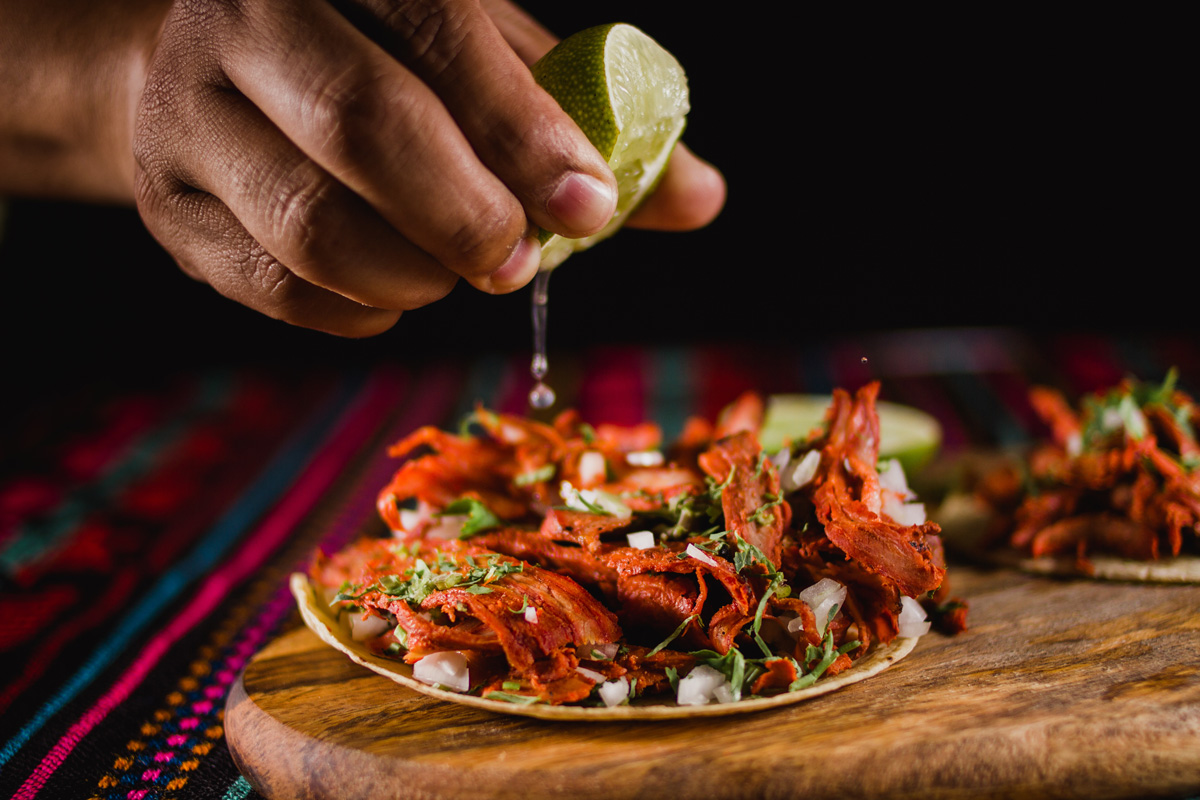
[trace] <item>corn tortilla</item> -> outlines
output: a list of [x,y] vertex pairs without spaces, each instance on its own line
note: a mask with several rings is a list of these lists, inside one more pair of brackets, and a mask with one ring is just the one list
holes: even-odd
[[678,706],[670,695],[637,699],[633,704],[610,707],[534,704],[526,705],[456,693],[425,684],[412,678],[412,667],[402,662],[377,656],[364,645],[353,640],[347,627],[330,613],[329,607],[319,599],[319,593],[305,574],[295,573],[291,576],[290,587],[305,623],[322,641],[348,656],[352,661],[417,692],[442,700],[468,705],[498,713],[552,720],[655,720],[721,716],[757,711],[791,704],[829,693],[877,674],[909,654],[917,643],[917,638],[897,638],[887,645],[876,647],[854,662],[853,666],[833,676],[823,678],[807,688],[768,697],[752,698],[730,703],[713,703],[697,706]]

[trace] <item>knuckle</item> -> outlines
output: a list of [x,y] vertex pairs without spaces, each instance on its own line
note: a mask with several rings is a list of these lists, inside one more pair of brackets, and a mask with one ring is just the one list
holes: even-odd
[[215,225],[211,207],[211,196],[187,185],[170,171],[153,173],[135,167],[134,182],[134,201],[139,214],[150,233],[168,248],[192,237],[199,231],[207,231]]
[[308,283],[294,273],[258,244],[253,243],[240,267],[243,278],[253,289],[258,310],[275,319],[292,325],[321,331],[349,338],[362,338],[376,335],[390,329],[399,318],[401,312],[370,307],[336,296]]
[[319,81],[312,86],[303,101],[303,108],[312,129],[320,131],[324,139],[319,145],[320,149],[331,158],[341,160],[351,156],[358,158],[370,158],[381,129],[386,129],[388,112],[385,87],[381,86],[381,76],[359,65],[349,67],[328,80]]
[[491,272],[503,263],[507,247],[519,236],[523,229],[523,224],[514,225],[515,217],[504,202],[493,202],[468,221],[449,234],[444,264],[454,272],[465,277],[481,276]]
[[325,234],[329,221],[336,212],[338,187],[331,179],[301,165],[261,182],[266,195],[261,200],[273,241],[285,241],[298,269],[304,269],[321,262],[325,257],[328,238]]
[[255,298],[255,307],[269,316],[298,325],[308,303],[311,286],[304,282],[254,239],[247,237],[245,248],[237,255],[231,271],[236,275],[235,283],[248,290],[248,296]]
[[386,15],[383,21],[388,28],[397,32],[404,44],[405,54],[413,63],[421,65],[427,78],[444,72],[458,57],[465,47],[470,21],[470,4],[462,4],[448,0],[409,0],[398,4]]

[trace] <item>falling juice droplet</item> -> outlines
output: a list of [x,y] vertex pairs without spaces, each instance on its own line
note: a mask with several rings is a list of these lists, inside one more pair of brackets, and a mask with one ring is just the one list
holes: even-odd
[[531,390],[529,394],[529,402],[531,407],[535,409],[546,409],[552,406],[556,399],[553,389],[543,382],[539,381]]
[[861,363],[865,364],[868,363],[868,358],[864,356],[864,357],[861,358]]
[[531,374],[536,383],[529,395],[529,404],[536,409],[546,409],[553,405],[556,400],[554,390],[542,381],[548,371],[548,360],[546,352],[546,329],[548,294],[548,282],[551,271],[539,271],[534,280],[532,299],[533,343],[533,355],[531,363]]

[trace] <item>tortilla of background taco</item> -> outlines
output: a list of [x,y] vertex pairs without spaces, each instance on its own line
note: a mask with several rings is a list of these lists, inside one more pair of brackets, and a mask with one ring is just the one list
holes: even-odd
[[1200,583],[1200,556],[1190,554],[1153,560],[1137,560],[1097,553],[1087,555],[1092,568],[1090,572],[1081,568],[1074,556],[1055,556],[1031,557],[1011,548],[988,546],[986,533],[992,513],[987,506],[972,495],[957,493],[947,497],[933,518],[942,527],[942,541],[950,551],[995,565],[1014,568],[1030,574],[1058,577],[1090,578],[1100,580],[1155,583]]
[[1087,577],[1101,580],[1156,583],[1200,583],[1200,556],[1181,556],[1150,561],[1126,559],[1098,554],[1089,554],[1088,559],[1093,569],[1089,572],[1082,570],[1073,557],[1015,557],[1017,568],[1029,573],[1067,577]]
[[290,587],[305,623],[320,639],[358,664],[417,692],[439,699],[475,707],[498,713],[532,717],[549,720],[652,720],[720,716],[752,712],[796,703],[828,693],[878,674],[910,653],[916,644],[917,638],[897,638],[887,645],[876,647],[860,658],[849,668],[801,690],[771,696],[748,698],[737,702],[687,706],[678,706],[669,694],[637,699],[632,703],[613,707],[514,703],[453,692],[423,683],[413,678],[411,665],[374,655],[364,644],[353,641],[347,624],[338,620],[331,612],[329,605],[320,600],[318,591],[306,575],[294,572],[290,580]]

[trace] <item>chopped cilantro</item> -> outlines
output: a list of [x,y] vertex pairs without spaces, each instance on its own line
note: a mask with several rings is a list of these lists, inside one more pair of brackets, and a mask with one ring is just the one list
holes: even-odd
[[774,565],[761,549],[751,544],[739,535],[735,539],[734,544],[736,551],[734,559],[735,570],[740,573],[755,563],[761,564],[765,568],[767,576],[774,576],[779,574]]
[[845,643],[839,648],[833,649],[833,634],[830,630],[825,636],[820,648],[809,644],[805,654],[805,664],[818,661],[809,673],[800,675],[789,687],[789,691],[795,691],[808,687],[817,681],[837,658],[860,646],[861,642],[857,640]]
[[1196,438],[1191,423],[1192,407],[1187,403],[1177,403],[1174,396],[1179,372],[1173,367],[1168,372],[1162,384],[1155,385],[1130,378],[1102,395],[1085,397],[1082,403],[1085,421],[1082,439],[1086,446],[1102,446],[1107,438],[1118,429],[1123,430],[1131,439],[1140,440],[1150,433],[1143,409],[1149,406],[1162,407],[1187,438]]
[[736,472],[736,465],[731,465],[730,471],[725,480],[719,483],[709,476],[704,476],[708,487],[708,496],[715,501],[720,501],[721,495],[726,488],[730,485]]
[[760,451],[758,456],[754,474],[755,480],[759,479],[768,460],[768,454],[764,451]]
[[516,615],[520,615],[524,614],[526,610],[529,606],[529,600],[527,596],[522,596],[522,604],[520,608],[514,609],[507,609],[512,613]]
[[418,606],[432,593],[452,588],[462,588],[477,595],[493,591],[488,585],[512,574],[522,572],[524,566],[522,562],[506,562],[500,554],[492,554],[482,557],[482,565],[475,557],[464,556],[461,561],[453,555],[440,554],[432,567],[419,557],[402,575],[381,575],[374,584],[370,584],[356,594],[340,592],[337,599],[354,600],[374,591],[404,600],[413,606]]
[[761,661],[747,659],[737,647],[731,647],[729,651],[723,655],[711,650],[705,650],[695,651],[691,653],[699,663],[706,664],[724,675],[730,683],[734,702],[740,700],[745,687],[753,682],[762,671]]
[[556,472],[556,466],[552,463],[548,463],[541,467],[516,475],[513,480],[513,485],[519,487],[530,485],[536,483],[548,481],[552,479]]
[[753,622],[751,628],[753,638],[760,648],[766,658],[772,657],[774,653],[762,638],[760,632],[762,620],[766,605],[770,598],[775,592],[777,583],[773,582],[764,593],[758,604]]
[[566,480],[560,484],[560,491],[565,507],[572,510],[601,515],[620,517],[628,517],[633,513],[616,495],[599,490],[591,489],[578,489]]
[[522,695],[498,691],[491,691],[485,697],[485,699],[497,700],[522,705],[530,705],[544,703],[543,699],[539,696]]
[[474,438],[476,428],[496,427],[499,423],[499,416],[494,412],[480,407],[464,416],[459,425],[459,437],[464,438]]
[[755,510],[755,512],[749,517],[748,521],[759,524],[769,524],[774,521],[774,515],[767,513],[773,508],[779,505],[783,502],[783,496],[777,497],[767,493],[767,502]]
[[469,517],[463,524],[458,538],[465,539],[477,533],[502,526],[502,521],[481,501],[475,498],[463,497],[453,502],[435,516],[461,515],[465,514]]
[[669,636],[646,654],[646,657],[653,656],[665,648],[673,641],[681,635],[688,624],[700,616],[697,614],[692,614],[685,618]]

